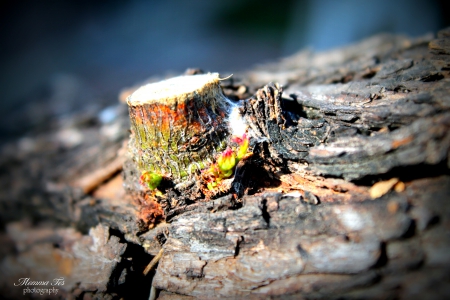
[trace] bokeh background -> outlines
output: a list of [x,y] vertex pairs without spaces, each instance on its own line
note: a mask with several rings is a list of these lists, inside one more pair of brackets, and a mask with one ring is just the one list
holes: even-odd
[[116,103],[118,94],[121,89],[156,75],[178,74],[189,68],[200,68],[206,71],[218,71],[224,73],[233,73],[247,69],[258,63],[262,63],[292,54],[307,47],[315,51],[321,51],[355,42],[366,37],[383,32],[402,34],[414,37],[433,32],[449,25],[450,5],[445,0],[298,0],[237,0],[217,1],[199,0],[145,1],[141,0],[121,1],[79,0],[31,1],[3,0],[0,4],[0,35],[2,40],[0,50],[0,82],[2,90],[0,117],[0,142],[5,142],[25,133],[32,134],[34,129],[51,119],[61,119],[67,114],[88,109],[98,109]]

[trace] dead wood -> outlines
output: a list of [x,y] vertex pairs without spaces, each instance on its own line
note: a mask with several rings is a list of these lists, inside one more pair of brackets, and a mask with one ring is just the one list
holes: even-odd
[[[121,173],[117,163],[124,161],[129,125],[126,109],[122,103],[113,122],[101,123],[93,115],[91,124],[73,122],[65,127],[48,128],[34,136],[27,136],[2,148],[1,220],[6,232],[1,237],[6,246],[0,269],[15,278],[2,279],[2,288],[9,288],[17,279],[13,276],[54,277],[63,276],[68,279],[64,289],[65,295],[94,295],[113,298],[127,295],[127,289],[134,287],[148,295],[152,278],[160,299],[221,298],[277,299],[320,298],[416,298],[439,299],[449,296],[450,262],[450,155],[450,30],[446,29],[433,36],[411,39],[395,36],[378,36],[348,47],[317,54],[305,51],[275,63],[260,66],[223,81],[224,93],[233,101],[242,101],[244,116],[257,137],[252,142],[253,157],[240,166],[229,191],[207,202],[194,181],[176,190],[168,181],[164,187],[165,197],[155,202],[139,184],[139,172],[127,161]],[[144,279],[142,272],[150,261],[162,248],[164,252],[155,273]],[[68,130],[81,134],[82,140],[74,142],[60,137]],[[37,228],[21,228],[24,218],[31,219]],[[44,268],[34,263],[43,259],[51,262]],[[107,264],[100,269],[98,263],[107,257]],[[57,256],[62,270],[53,262]],[[17,253],[11,253],[11,247],[16,247]]]

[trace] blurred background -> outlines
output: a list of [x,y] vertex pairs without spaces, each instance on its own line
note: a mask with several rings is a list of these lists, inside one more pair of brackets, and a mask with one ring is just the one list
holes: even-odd
[[255,64],[274,60],[294,53],[307,47],[315,51],[321,51],[345,45],[381,32],[397,33],[415,37],[438,30],[449,25],[450,5],[445,0],[341,0],[281,0],[277,1],[261,0],[237,0],[217,1],[197,0],[147,1],[139,0],[123,1],[77,0],[55,1],[29,1],[3,0],[0,4],[0,32],[2,41],[0,49],[0,82],[2,89],[2,108],[0,112],[0,143],[38,127],[40,123],[91,107],[96,109],[117,103],[117,95],[121,89],[156,75],[179,74],[187,68],[200,68],[204,70],[231,73],[250,68]]

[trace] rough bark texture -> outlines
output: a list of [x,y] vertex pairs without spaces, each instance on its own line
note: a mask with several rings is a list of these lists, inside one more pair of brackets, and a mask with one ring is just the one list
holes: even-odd
[[[446,29],[436,35],[413,40],[397,36],[377,36],[345,48],[317,54],[306,51],[272,64],[259,66],[224,82],[224,93],[233,100],[244,100],[244,114],[258,138],[252,144],[254,156],[239,167],[230,192],[214,200],[205,201],[194,185],[181,192],[168,189],[164,210],[166,219],[151,229],[141,203],[124,192],[123,181],[130,190],[137,184],[135,171],[127,167],[121,173],[129,125],[125,104],[116,107],[114,120],[101,123],[95,115],[74,115],[61,124],[44,127],[41,131],[4,146],[1,157],[1,218],[4,231],[0,236],[3,242],[0,274],[11,274],[0,279],[3,295],[20,296],[22,289],[12,286],[20,277],[30,277],[34,280],[49,280],[63,276],[66,282],[56,297],[130,297],[130,290],[140,292],[143,298],[148,297],[151,282],[159,291],[158,299],[226,298],[267,299],[382,299],[401,298],[442,299],[450,296],[450,47],[450,30]],[[156,255],[162,247],[164,252],[156,271],[144,278],[141,274],[152,255]]]

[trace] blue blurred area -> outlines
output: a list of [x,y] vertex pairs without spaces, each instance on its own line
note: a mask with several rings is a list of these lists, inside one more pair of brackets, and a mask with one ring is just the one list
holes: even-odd
[[[157,74],[163,75],[170,71],[179,73],[190,67],[198,67],[207,71],[234,72],[248,68],[255,64],[292,54],[305,47],[322,50],[347,44],[380,32],[400,33],[415,36],[435,31],[449,24],[449,19],[445,13],[449,8],[447,1],[431,0],[380,0],[345,0],[339,1],[325,0],[281,1],[259,0],[239,0],[217,1],[198,0],[146,1],[96,1],[80,0],[54,1],[23,1],[7,0],[0,3],[0,33],[3,41],[0,50],[0,82],[2,89],[3,113],[0,118],[5,120],[1,134],[6,134],[9,120],[4,118],[10,111],[50,97],[62,107],[55,113],[61,113],[75,109],[86,101],[98,101],[104,105],[115,102],[120,89]],[[59,92],[60,96],[55,98],[55,89],[65,85],[73,89],[84,89],[83,93],[65,97],[63,89]],[[59,103],[69,100],[73,102],[66,105]]]
[[[342,0],[338,1],[328,0],[315,0],[313,1],[298,1],[293,11],[292,22],[285,41],[285,53],[291,53],[305,46],[310,46],[315,50],[324,50],[349,44],[375,34],[383,32],[416,36],[434,32],[449,24],[450,6],[443,1],[423,0]],[[306,8],[306,15],[302,12]]]

